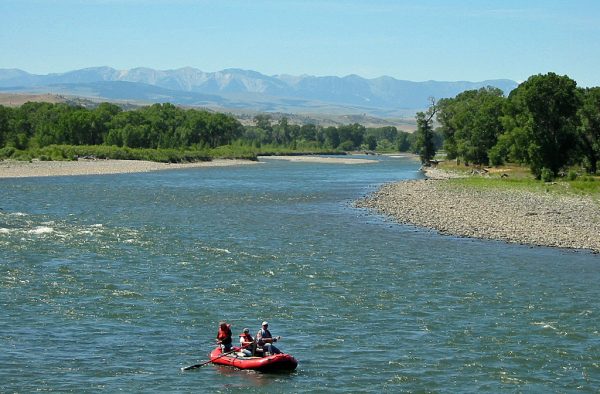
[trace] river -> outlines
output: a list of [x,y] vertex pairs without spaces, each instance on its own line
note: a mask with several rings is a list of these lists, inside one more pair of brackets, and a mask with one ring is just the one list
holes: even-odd
[[[600,257],[589,252],[525,246],[445,236],[424,229],[396,224],[351,204],[384,182],[421,177],[414,159],[378,156],[378,164],[335,164],[299,163],[267,159],[255,166],[185,169],[135,174],[9,179],[0,179],[0,392],[66,391],[188,392],[597,392],[600,386]],[[179,368],[207,360],[220,320],[229,321],[236,336],[246,326],[254,334],[267,319],[273,334],[282,336],[279,347],[299,359],[298,370],[288,374],[259,374],[210,365],[184,373]]]

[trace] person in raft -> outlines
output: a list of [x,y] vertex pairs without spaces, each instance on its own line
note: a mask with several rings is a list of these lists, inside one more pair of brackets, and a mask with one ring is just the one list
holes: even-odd
[[219,322],[219,330],[217,336],[217,342],[220,346],[223,353],[231,351],[232,345],[232,336],[231,325],[224,322]]
[[278,354],[282,352],[276,347],[272,344],[281,338],[279,336],[275,338],[273,337],[268,329],[268,322],[263,320],[261,330],[259,330],[256,336],[257,345],[263,348],[264,354],[266,356],[270,354]]
[[239,335],[240,339],[240,345],[245,356],[251,356],[255,355],[256,343],[254,339],[250,334],[249,332],[249,328],[244,328],[243,333]]

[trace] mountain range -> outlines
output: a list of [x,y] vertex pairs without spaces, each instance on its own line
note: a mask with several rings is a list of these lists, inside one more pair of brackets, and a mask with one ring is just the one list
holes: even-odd
[[507,94],[518,85],[515,81],[504,79],[489,80],[478,82],[459,81],[455,82],[435,81],[416,82],[401,80],[386,76],[368,79],[355,75],[349,75],[344,77],[303,75],[299,76],[279,75],[268,76],[255,71],[236,69],[227,69],[215,72],[206,72],[190,67],[173,70],[156,70],[148,68],[135,68],[121,71],[110,67],[93,67],[62,73],[42,75],[31,74],[19,69],[0,69],[0,92],[23,93],[51,93],[117,101],[124,101],[140,103],[170,102],[175,104],[223,109],[269,112],[361,114],[384,117],[401,117],[414,114],[417,110],[427,108],[429,96],[437,99],[457,96],[460,92],[487,86],[497,87]]

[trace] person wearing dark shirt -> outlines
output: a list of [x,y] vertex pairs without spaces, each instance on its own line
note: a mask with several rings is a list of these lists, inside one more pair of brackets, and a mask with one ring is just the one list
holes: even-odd
[[217,342],[220,346],[223,353],[231,351],[232,345],[232,336],[231,325],[224,322],[219,322],[219,330],[217,336]]

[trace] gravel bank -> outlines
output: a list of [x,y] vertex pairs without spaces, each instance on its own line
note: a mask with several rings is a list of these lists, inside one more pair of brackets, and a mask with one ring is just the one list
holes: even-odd
[[185,163],[186,164],[173,163],[171,164],[146,161],[130,160],[80,160],[76,161],[35,161],[31,162],[11,161],[0,161],[0,178],[40,177],[45,176],[101,175],[106,174],[132,173],[185,168],[224,166],[254,164],[258,162],[246,160],[215,160],[207,162]]
[[[600,252],[600,205],[589,197],[563,196],[522,191],[489,189],[485,190],[468,188],[440,179],[428,179],[387,184],[373,194],[357,202],[355,206],[373,209],[383,214],[390,216],[400,223],[420,226],[436,230],[443,234],[498,240],[514,243],[580,249],[589,249],[597,253]],[[427,174],[436,177],[449,177],[445,173],[437,174]]]
[[294,162],[303,162],[327,164],[373,164],[377,163],[377,160],[373,160],[356,158],[342,156],[338,157],[310,156],[262,156],[258,158],[261,159],[284,160]]

